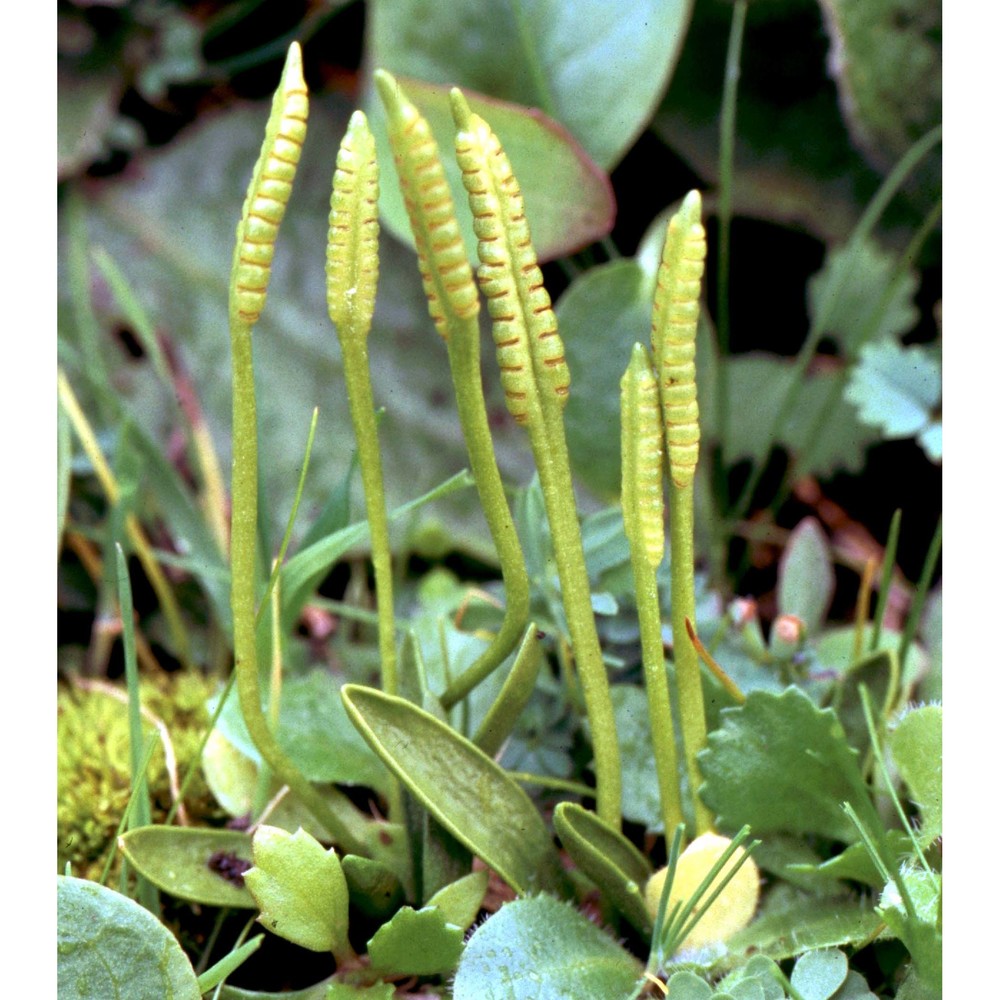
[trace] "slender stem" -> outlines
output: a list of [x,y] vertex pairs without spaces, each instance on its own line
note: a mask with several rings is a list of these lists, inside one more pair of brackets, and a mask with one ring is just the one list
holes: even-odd
[[522,550],[514,525],[495,458],[481,382],[478,321],[463,320],[460,328],[453,330],[447,341],[449,358],[458,412],[483,512],[497,551],[504,583],[506,606],[504,618],[499,631],[482,657],[447,687],[441,698],[442,707],[447,710],[468,694],[508,657],[522,634],[529,614],[530,586]]
[[871,652],[877,651],[879,645],[885,612],[887,606],[892,584],[892,578],[895,565],[901,523],[902,509],[897,509],[894,513],[890,523],[888,537],[883,557],[883,568],[880,586],[879,596],[874,617],[870,647]]
[[737,96],[740,73],[740,60],[747,5],[747,0],[738,0],[734,5],[726,59],[720,118],[719,186],[716,216],[718,225],[717,288],[715,326],[720,363],[716,367],[716,425],[721,440],[725,439],[729,406],[728,369],[725,360],[729,354],[730,334],[729,294],[730,246]]
[[235,669],[241,709],[249,733],[261,755],[281,781],[288,785],[343,848],[354,853],[365,853],[365,844],[327,804],[277,742],[262,711],[255,622],[257,491],[258,460],[256,403],[252,354],[252,327],[233,310],[230,317],[231,329],[233,384],[233,445],[231,547],[231,594]]
[[694,498],[692,485],[680,487],[670,478],[669,483],[671,591],[671,617],[680,720],[688,778],[694,810],[696,837],[713,829],[712,815],[697,794],[702,780],[696,754],[708,744],[700,666],[697,652],[687,632],[685,619],[695,620],[694,561]]
[[655,572],[644,559],[633,556],[632,565],[635,582],[635,593],[638,610],[645,684],[649,709],[654,759],[656,768],[665,834],[668,838],[683,820],[682,801],[675,737],[664,655],[658,586]]
[[530,592],[526,568],[496,462],[482,388],[478,316],[480,304],[436,142],[428,124],[391,75],[378,69],[373,77],[388,115],[388,129],[402,192],[415,241],[418,261],[431,317],[447,345],[450,369],[456,394],[457,408],[482,508],[497,551],[506,593],[506,610],[500,630],[482,656],[456,681],[449,680],[441,702],[446,711],[467,695],[503,661],[515,647],[528,619]]
[[569,464],[569,458],[561,412],[556,411],[556,419],[543,425],[535,421],[528,428],[551,531],[554,551],[562,591],[561,595],[591,731],[597,788],[597,814],[617,830],[621,824],[621,764],[609,684],[596,627]]
[[669,838],[683,821],[681,790],[669,689],[664,657],[659,592],[656,575],[664,554],[663,501],[663,468],[664,434],[657,380],[646,348],[637,343],[621,383],[622,516],[629,546],[639,621],[643,663],[653,748],[665,834]]
[[598,815],[617,830],[621,823],[621,767],[610,689],[596,628],[574,494],[562,414],[569,390],[569,373],[562,344],[531,240],[519,186],[498,139],[479,116],[473,115],[459,90],[451,91],[452,109],[457,127],[456,152],[473,213],[481,263],[478,276],[490,310],[502,382],[509,411],[528,430],[549,521],[566,618],[590,724],[596,774]]
[[926,556],[922,571],[912,600],[898,654],[901,669],[905,669],[905,659],[917,631],[935,568],[941,551],[942,541],[942,520],[940,519]]
[[371,546],[378,614],[378,636],[383,688],[388,694],[396,694],[398,685],[397,678],[391,554],[385,502],[382,469],[366,339],[345,333],[340,338],[349,405],[355,433],[371,539]]

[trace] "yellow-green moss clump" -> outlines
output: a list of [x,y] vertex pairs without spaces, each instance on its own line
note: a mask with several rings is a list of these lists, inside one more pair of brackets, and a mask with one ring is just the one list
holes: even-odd
[[[102,690],[60,686],[58,698],[58,871],[63,872],[68,861],[77,877],[98,879],[130,796],[129,732],[126,705]],[[217,683],[191,673],[163,675],[140,683],[142,704],[167,726],[177,761],[178,781],[183,779],[209,723],[206,701],[215,691]],[[147,772],[154,822],[162,821],[173,805],[162,744],[158,738]],[[215,818],[219,813],[198,767],[184,801],[191,819]],[[156,732],[153,724],[143,719],[144,738]]]

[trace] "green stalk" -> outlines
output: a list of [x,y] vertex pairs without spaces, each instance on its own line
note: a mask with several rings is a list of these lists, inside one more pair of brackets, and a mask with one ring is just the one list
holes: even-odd
[[446,711],[465,697],[510,655],[523,633],[529,612],[530,590],[525,563],[497,465],[482,388],[479,331],[479,299],[455,214],[454,205],[435,141],[427,122],[388,73],[377,69],[374,78],[388,115],[388,129],[401,187],[415,241],[425,293],[436,328],[446,342],[458,413],[483,512],[496,548],[505,589],[506,607],[502,625],[487,650],[462,676],[449,683],[440,701]]
[[702,279],[707,248],[701,218],[701,199],[698,191],[691,191],[669,223],[653,303],[652,344],[657,367],[668,454],[671,557],[671,615],[679,710],[687,772],[694,810],[696,836],[712,829],[712,816],[697,795],[701,779],[696,754],[708,744],[698,653],[686,629],[686,618],[695,623],[694,560],[694,478],[699,452],[700,433],[695,373],[695,341]]
[[625,530],[629,543],[640,629],[641,645],[654,755],[665,835],[669,839],[683,821],[681,792],[669,688],[664,658],[658,584],[656,574],[664,552],[663,491],[663,431],[656,378],[646,348],[636,343],[629,365],[621,382],[622,482],[622,508]]
[[883,570],[880,585],[879,596],[873,621],[871,639],[869,649],[873,654],[878,648],[881,637],[884,616],[891,590],[893,570],[895,565],[901,522],[902,510],[897,508],[892,517],[883,559]]
[[258,484],[257,420],[251,332],[264,305],[277,232],[284,213],[305,134],[308,99],[301,70],[301,55],[297,44],[290,48],[280,85],[274,99],[261,152],[249,186],[237,232],[229,294],[229,318],[232,353],[233,402],[233,444],[231,538],[231,599],[233,622],[234,665],[242,713],[253,742],[274,773],[301,799],[323,826],[345,850],[362,854],[366,849],[357,827],[334,813],[277,742],[262,711],[257,654],[255,592],[258,578],[256,560]]
[[374,141],[363,113],[357,110],[352,116],[338,153],[332,191],[327,250],[327,305],[340,342],[350,411],[357,445],[370,532],[379,623],[378,634],[383,689],[391,695],[397,692],[396,656],[391,557],[381,461],[366,339],[371,328],[378,274],[378,173]]
[[524,212],[523,199],[506,155],[488,124],[472,112],[458,89],[452,91],[452,112],[457,126],[456,151],[474,220],[481,265],[477,273],[493,322],[493,333],[508,410],[527,428],[545,501],[562,592],[563,603],[590,724],[595,763],[598,815],[617,830],[621,822],[621,768],[610,690],[595,623],[572,482],[562,414],[569,390],[569,373],[551,304],[542,280]]
[[943,523],[940,518],[936,530],[926,555],[920,578],[912,599],[898,653],[901,669],[905,664],[905,658],[914,639],[921,618],[933,575],[941,552]]
[[[720,359],[726,359],[729,353],[730,330],[729,311],[730,233],[732,218],[732,199],[737,95],[740,72],[740,60],[747,5],[747,0],[737,0],[734,5],[725,68],[720,116],[719,189],[716,215],[718,224],[716,327],[717,342]],[[724,361],[717,366],[716,405],[716,425],[722,438],[728,423],[728,370]]]

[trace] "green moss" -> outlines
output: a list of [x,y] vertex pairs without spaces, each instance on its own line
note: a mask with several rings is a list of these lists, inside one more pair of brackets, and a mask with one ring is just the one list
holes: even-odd
[[[58,694],[58,805],[57,810],[58,870],[62,872],[69,861],[75,876],[98,879],[131,792],[127,706],[103,691],[63,686]],[[190,672],[145,679],[140,683],[142,704],[166,724],[177,761],[179,782],[194,758],[210,718],[205,702],[215,690],[216,684]],[[154,822],[162,822],[173,804],[161,741],[157,741],[147,772]],[[221,815],[198,769],[184,800],[191,820],[214,818]],[[144,719],[144,735],[147,739],[156,729]]]

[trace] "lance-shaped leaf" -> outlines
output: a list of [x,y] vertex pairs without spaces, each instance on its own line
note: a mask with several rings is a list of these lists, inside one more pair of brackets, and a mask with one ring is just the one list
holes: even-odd
[[339,860],[333,849],[327,850],[301,828],[294,835],[275,827],[260,826],[253,837],[253,867],[245,875],[245,883],[261,910],[260,921],[275,934],[312,951],[338,951],[347,941],[349,889]]
[[134,829],[119,838],[119,846],[124,856],[135,869],[157,887],[176,897],[205,905],[252,909],[255,903],[244,885],[243,873],[250,866],[251,842],[249,835],[240,831],[185,828],[153,825]]
[[543,887],[558,890],[564,883],[555,849],[541,816],[524,791],[490,758],[443,722],[409,702],[366,687],[346,684],[341,693],[350,718],[377,754],[444,828],[500,875],[518,894]]
[[308,111],[308,95],[302,72],[301,51],[298,43],[293,43],[289,49],[280,84],[274,96],[263,144],[250,181],[237,230],[230,285],[230,313],[248,326],[255,323],[264,307],[277,234],[289,199],[305,136]]
[[698,191],[692,191],[685,198],[680,209],[670,220],[657,279],[653,308],[652,346],[661,384],[661,395],[671,478],[678,487],[691,484],[698,458],[700,435],[695,377],[695,343],[702,278],[707,250],[705,231],[701,221],[701,199]]
[[640,553],[654,571],[663,559],[665,540],[663,513],[663,432],[657,383],[646,349],[637,343],[621,384],[622,510],[625,532],[633,551]]
[[478,317],[479,298],[456,215],[454,203],[435,140],[427,121],[407,97],[391,75],[383,70],[375,70],[375,81],[388,116],[388,130],[400,186],[415,242],[422,279],[430,314],[439,333],[447,340],[452,324]]
[[541,419],[542,395],[564,406],[568,397],[570,377],[551,302],[543,283],[524,210],[524,201],[505,152],[487,123],[471,111],[464,97],[457,89],[452,91],[452,109],[457,127],[456,150],[474,219],[474,228],[479,241],[479,283],[488,302],[502,383],[509,411],[522,425]]
[[597,885],[610,901],[636,928],[648,934],[652,927],[652,922],[643,898],[642,888],[652,874],[652,869],[645,857],[619,832],[576,803],[564,802],[557,806],[554,817],[554,825],[563,845],[579,868]]

